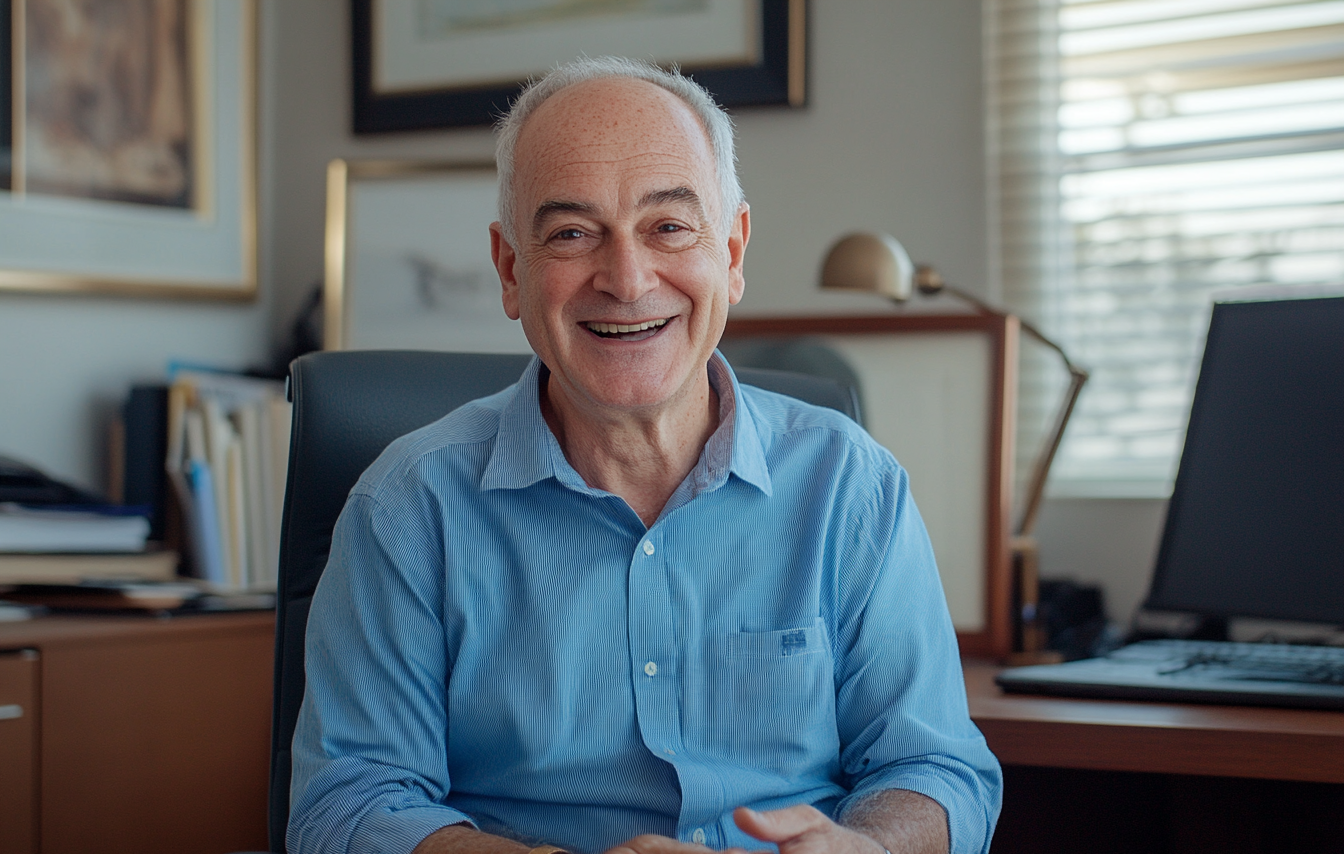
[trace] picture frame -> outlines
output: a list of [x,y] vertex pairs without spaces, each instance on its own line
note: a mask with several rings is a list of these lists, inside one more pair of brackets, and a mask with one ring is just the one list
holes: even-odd
[[452,17],[445,4],[442,24],[426,23],[427,9],[395,0],[352,0],[353,127],[356,134],[487,125],[503,114],[525,81],[579,55],[620,55],[653,60],[664,66],[676,65],[707,88],[723,107],[778,105],[801,107],[806,103],[807,2],[799,0],[646,0],[647,8],[576,19],[557,14],[550,20],[478,20]]
[[729,318],[721,347],[732,362],[734,348],[750,342],[802,342],[825,345],[842,357],[861,382],[863,422],[872,436],[891,451],[910,475],[913,496],[928,529],[962,655],[1003,658],[1012,652],[1014,638],[1010,512],[1013,478],[1019,327],[1016,317],[981,314],[918,314],[844,317]]
[[[8,38],[0,47],[0,84],[11,107],[9,122],[0,125],[11,155],[0,190],[0,291],[93,293],[148,297],[253,300],[257,289],[256,86],[257,0],[185,0],[177,27],[155,29],[152,44],[131,43],[127,51],[178,50],[184,57],[177,123],[187,127],[187,143],[159,144],[133,140],[130,155],[88,144],[83,150],[64,153],[43,141],[43,122],[60,121],[42,110],[47,90],[29,88],[27,63],[46,62],[32,80],[90,73],[83,61],[91,53],[76,43],[52,46],[30,37],[28,24],[44,11],[39,0],[9,0]],[[107,163],[125,163],[145,154],[145,147],[184,152],[186,190],[147,201],[134,188],[134,176],[124,178],[133,191],[121,192],[96,183],[50,189],[30,178],[40,174],[38,156],[104,158]],[[101,116],[126,126],[151,124],[142,114]],[[110,109],[124,108],[136,99],[129,98]],[[62,174],[59,163],[48,174]]]
[[415,349],[497,353],[532,353],[519,323],[504,314],[499,281],[490,256],[489,224],[496,220],[496,170],[492,161],[349,161],[338,159],[328,163],[324,292],[324,349]]

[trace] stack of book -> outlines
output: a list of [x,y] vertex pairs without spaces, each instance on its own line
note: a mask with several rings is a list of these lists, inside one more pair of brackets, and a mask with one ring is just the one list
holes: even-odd
[[0,584],[74,584],[90,579],[171,580],[177,569],[177,553],[151,546],[147,540],[151,526],[145,508],[102,505],[39,506],[0,503]]
[[219,591],[273,591],[277,575],[282,507],[288,461],[290,405],[284,398],[283,383],[230,374],[177,370],[167,391],[166,472],[182,511],[195,574]]

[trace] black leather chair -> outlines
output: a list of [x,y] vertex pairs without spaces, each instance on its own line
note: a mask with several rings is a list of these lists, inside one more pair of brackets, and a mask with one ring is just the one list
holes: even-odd
[[[288,390],[294,409],[279,566],[269,811],[269,839],[272,852],[284,852],[291,770],[291,742],[305,686],[304,635],[312,595],[327,562],[333,526],[350,490],[360,475],[393,439],[431,422],[464,403],[495,392],[516,381],[529,360],[529,356],[400,351],[336,351],[307,354],[291,363]],[[763,369],[739,369],[739,381],[840,410],[858,421],[858,399],[853,389],[827,378]]]

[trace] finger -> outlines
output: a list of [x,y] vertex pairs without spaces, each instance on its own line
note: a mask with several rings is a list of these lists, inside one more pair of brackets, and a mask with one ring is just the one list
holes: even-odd
[[760,812],[741,806],[733,812],[735,822],[739,828],[755,838],[776,843],[791,839],[809,831],[822,829],[831,822],[824,814],[812,807],[804,804],[777,810]]

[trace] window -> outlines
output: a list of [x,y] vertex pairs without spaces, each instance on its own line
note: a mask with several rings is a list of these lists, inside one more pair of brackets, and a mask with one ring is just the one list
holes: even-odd
[[[1344,279],[1344,2],[1275,0],[986,0],[986,39],[998,276],[1005,302],[1041,327],[1092,372],[1052,471],[1052,493],[1082,495],[1165,494],[1174,475],[1212,300],[1266,295],[1266,291],[1337,291]],[[1065,382],[1025,353],[1021,419],[1027,433],[1049,416],[1049,393]]]

